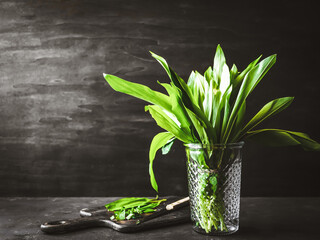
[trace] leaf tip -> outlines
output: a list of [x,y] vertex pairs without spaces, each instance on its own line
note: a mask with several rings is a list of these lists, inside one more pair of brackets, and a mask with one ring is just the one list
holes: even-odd
[[151,184],[154,190],[158,193],[158,186],[156,182],[151,182]]
[[256,62],[260,61],[261,57],[262,59],[263,54],[261,54],[257,59],[256,61],[258,61]]
[[154,52],[150,51],[149,50],[150,54],[154,57],[155,56],[157,56]]

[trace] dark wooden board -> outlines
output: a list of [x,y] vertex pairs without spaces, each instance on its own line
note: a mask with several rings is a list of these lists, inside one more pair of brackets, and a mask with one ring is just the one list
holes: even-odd
[[176,224],[185,223],[190,221],[190,212],[188,203],[182,204],[180,207],[166,213],[158,216],[159,213],[164,210],[167,205],[180,199],[176,197],[169,197],[166,202],[160,204],[154,213],[146,214],[141,217],[143,218],[126,220],[122,221],[110,220],[110,218],[113,214],[113,212],[108,212],[104,206],[89,208],[82,209],[80,212],[81,218],[66,220],[53,221],[45,223],[41,225],[41,229],[43,232],[52,234],[63,233],[74,231],[86,228],[97,227],[104,227],[111,228],[117,231],[126,233],[135,232],[148,229],[154,228],[158,228]]

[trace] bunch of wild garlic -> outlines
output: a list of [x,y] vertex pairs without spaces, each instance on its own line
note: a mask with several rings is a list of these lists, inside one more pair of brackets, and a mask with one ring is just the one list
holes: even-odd
[[244,117],[246,110],[246,100],[249,95],[276,61],[276,55],[272,55],[259,62],[261,56],[252,62],[240,73],[235,64],[229,70],[222,48],[218,44],[215,55],[213,67],[209,67],[203,75],[194,70],[191,74],[187,83],[170,68],[165,59],[153,53],[152,56],[160,63],[167,73],[170,79],[170,83],[158,83],[166,89],[167,94],[152,90],[148,87],[140,84],[130,82],[109,74],[104,74],[105,79],[114,90],[136,97],[150,103],[145,108],[151,115],[159,126],[167,131],[157,134],[153,139],[150,147],[149,158],[149,169],[151,184],[157,192],[158,188],[153,171],[153,163],[157,150],[161,148],[167,154],[176,138],[184,143],[223,144],[238,142],[248,138],[271,146],[300,145],[306,150],[320,150],[320,144],[312,140],[305,133],[276,129],[253,129],[266,119],[280,112],[289,106],[293,100],[293,97],[285,97],[276,99],[267,103],[248,123],[244,122]]

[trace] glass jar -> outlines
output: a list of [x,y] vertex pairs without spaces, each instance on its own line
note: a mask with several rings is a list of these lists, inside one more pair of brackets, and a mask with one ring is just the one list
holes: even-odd
[[191,217],[193,224],[193,229],[197,232],[209,235],[226,235],[231,234],[237,231],[239,227],[240,193],[241,173],[242,148],[244,144],[243,142],[228,144],[204,145],[196,143],[185,144],[187,159],[188,183],[190,201]]

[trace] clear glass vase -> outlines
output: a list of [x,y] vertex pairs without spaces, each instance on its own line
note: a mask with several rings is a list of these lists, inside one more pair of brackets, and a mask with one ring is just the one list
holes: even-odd
[[188,182],[191,213],[191,219],[193,223],[193,229],[197,232],[209,235],[226,235],[231,234],[237,231],[239,227],[240,193],[241,173],[241,163],[243,142],[220,145],[185,144],[186,150],[187,160]]

